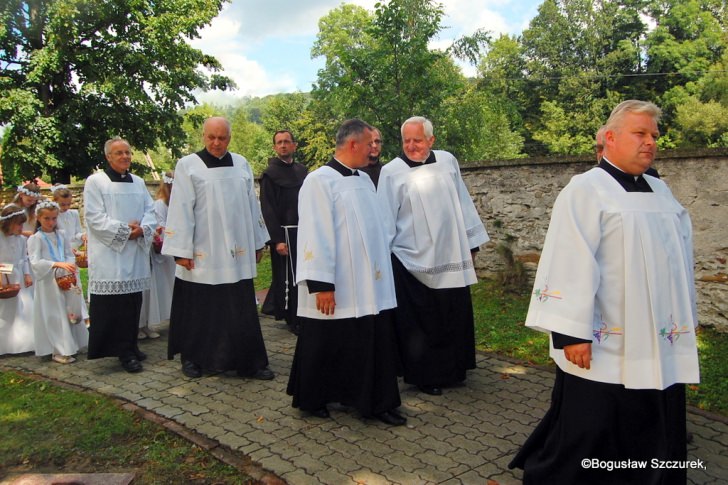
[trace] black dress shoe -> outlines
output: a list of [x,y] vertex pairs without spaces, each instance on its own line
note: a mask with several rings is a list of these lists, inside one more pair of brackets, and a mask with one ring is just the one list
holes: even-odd
[[142,364],[135,358],[131,358],[126,360],[121,361],[121,365],[126,372],[133,373],[137,373],[143,370]]
[[439,387],[435,386],[423,385],[418,386],[418,387],[422,392],[427,394],[437,396],[442,395],[442,389]]
[[202,370],[200,365],[188,360],[182,361],[182,371],[185,376],[192,378],[200,378],[202,375]]
[[238,375],[241,377],[254,379],[261,380],[272,380],[276,375],[267,367],[258,370],[252,374],[248,374],[242,373],[238,370]]
[[389,410],[381,413],[375,414],[374,417],[384,423],[393,426],[401,426],[406,424],[406,419],[402,416],[398,414],[395,410]]
[[134,350],[134,354],[136,355],[136,359],[141,362],[147,359],[147,355],[144,352],[140,351],[138,348]]
[[309,412],[310,415],[316,417],[324,419],[330,418],[330,414],[326,406],[324,406],[320,408]]

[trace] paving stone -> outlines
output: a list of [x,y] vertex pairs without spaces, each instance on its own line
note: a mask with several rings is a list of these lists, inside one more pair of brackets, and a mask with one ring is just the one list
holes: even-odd
[[[265,382],[237,378],[234,373],[210,373],[199,379],[188,379],[181,374],[179,361],[166,361],[166,337],[142,343],[148,355],[144,372],[132,375],[124,373],[115,359],[86,360],[82,358],[72,366],[60,366],[32,355],[0,357],[0,369],[29,372],[127,400],[126,407],[193,439],[198,436],[216,457],[244,456],[264,467],[254,474],[258,477],[279,477],[290,485],[326,484],[341,485],[369,485],[380,483],[409,485],[448,484],[485,485],[488,479],[507,485],[521,483],[521,470],[508,470],[507,465],[549,407],[554,374],[548,370],[520,365],[490,354],[477,354],[477,369],[469,372],[465,385],[448,388],[443,396],[429,396],[400,381],[402,405],[399,410],[409,419],[406,426],[390,427],[371,419],[363,419],[351,408],[334,404],[329,407],[333,418],[326,420],[311,417],[293,408],[285,391],[296,340],[284,327],[263,316],[261,320],[272,370],[278,374],[274,380]],[[704,459],[707,470],[688,470],[688,482],[697,485],[728,482],[728,424],[724,418],[717,419],[696,410],[688,409],[688,429],[696,436],[689,448],[689,459]]]

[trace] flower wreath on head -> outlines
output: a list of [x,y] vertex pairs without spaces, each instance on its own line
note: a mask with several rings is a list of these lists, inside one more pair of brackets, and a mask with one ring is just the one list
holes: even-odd
[[55,193],[58,190],[63,189],[67,189],[69,188],[65,185],[61,184],[57,184],[50,187],[50,189],[51,193]]
[[12,218],[17,216],[26,215],[25,209],[21,209],[17,211],[4,216],[0,216],[0,221],[4,221]]
[[170,177],[165,174],[163,174],[162,177],[163,182],[166,184],[173,184],[174,178],[172,177]]
[[43,195],[39,192],[35,192],[30,190],[23,186],[17,186],[17,191],[26,195],[38,198],[39,198]]
[[42,209],[54,209],[60,211],[60,205],[55,202],[51,200],[46,199],[41,201],[37,204],[35,211],[36,217]]

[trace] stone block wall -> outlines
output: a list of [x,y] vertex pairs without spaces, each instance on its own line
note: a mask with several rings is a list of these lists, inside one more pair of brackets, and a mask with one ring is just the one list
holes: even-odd
[[[514,160],[501,162],[482,162],[463,165],[462,170],[463,176],[492,240],[477,256],[476,267],[480,276],[490,277],[505,269],[505,260],[496,249],[499,244],[509,247],[516,259],[522,262],[532,278],[536,268],[555,198],[572,177],[593,167],[594,161],[574,157],[558,160],[551,158]],[[699,323],[728,332],[728,184],[722,176],[728,172],[728,150],[705,150],[696,152],[659,153],[655,166],[676,197],[689,212],[693,223],[696,286],[698,294]]]
[[[504,161],[493,161],[462,164],[462,175],[492,239],[476,256],[476,269],[481,277],[493,277],[506,268],[506,262],[496,249],[500,244],[508,247],[518,261],[522,262],[532,278],[536,268],[555,198],[572,177],[593,167],[593,160],[580,157],[561,158],[534,158]],[[728,333],[728,184],[723,177],[728,171],[728,149],[687,152],[659,152],[655,166],[676,197],[689,211],[693,224],[696,286],[698,293],[698,307],[700,323]],[[71,185],[75,197],[74,208],[82,209],[83,185]],[[0,192],[0,199],[4,203],[10,202],[15,194],[14,188]],[[160,182],[147,182],[153,199]],[[43,189],[44,194],[50,195],[50,191]]]

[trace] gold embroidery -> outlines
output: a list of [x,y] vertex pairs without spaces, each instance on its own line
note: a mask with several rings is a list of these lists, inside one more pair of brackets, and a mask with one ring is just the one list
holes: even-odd
[[175,231],[167,230],[165,230],[164,233],[166,237],[173,237],[175,235]]
[[203,259],[206,257],[205,253],[201,252],[196,252],[198,253],[193,253],[193,257],[199,259]]
[[241,255],[241,256],[246,254],[246,249],[242,248],[238,248],[240,249],[236,249],[236,255]]
[[313,251],[308,250],[307,247],[307,242],[304,248],[304,260],[307,261],[311,261],[314,259],[314,255]]
[[375,280],[380,280],[382,277],[381,271],[377,263],[375,263]]

